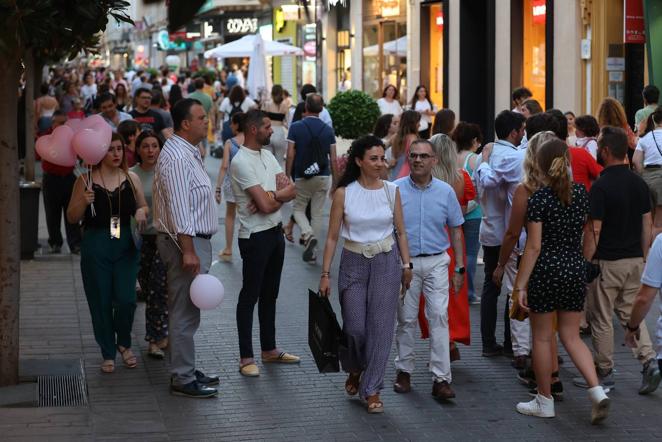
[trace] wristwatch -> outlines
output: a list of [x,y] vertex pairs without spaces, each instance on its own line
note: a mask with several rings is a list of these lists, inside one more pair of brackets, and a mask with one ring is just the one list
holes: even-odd
[[403,263],[402,267],[403,271],[405,269],[413,269],[413,263],[409,262],[410,263]]
[[464,274],[466,271],[465,267],[455,267],[455,272],[459,274]]
[[630,327],[629,323],[626,323],[626,328],[631,332],[635,332],[639,330],[640,326],[640,325],[635,326],[637,327]]

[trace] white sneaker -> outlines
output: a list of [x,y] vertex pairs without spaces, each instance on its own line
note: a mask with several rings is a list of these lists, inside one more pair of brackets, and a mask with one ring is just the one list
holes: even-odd
[[597,386],[592,388],[588,389],[589,397],[592,403],[591,420],[591,424],[597,424],[607,418],[609,412],[610,404],[610,400],[607,396],[602,386]]
[[555,417],[554,404],[553,398],[548,398],[538,393],[531,402],[522,402],[517,404],[516,409],[521,414],[545,418],[551,418]]

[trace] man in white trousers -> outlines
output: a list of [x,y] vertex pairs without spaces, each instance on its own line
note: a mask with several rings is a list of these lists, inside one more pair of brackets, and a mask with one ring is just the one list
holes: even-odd
[[[399,393],[408,393],[411,389],[410,376],[414,369],[414,351],[417,320],[421,293],[425,298],[425,314],[430,328],[430,357],[429,366],[433,380],[432,395],[440,399],[450,399],[456,397],[451,384],[448,312],[449,294],[449,268],[450,258],[447,251],[451,243],[456,257],[456,265],[453,280],[455,294],[459,292],[464,279],[463,245],[461,229],[464,219],[454,191],[447,183],[432,177],[432,169],[437,160],[429,140],[414,140],[410,147],[409,160],[411,174],[396,181],[400,191],[413,271],[413,277],[410,288],[404,295],[398,308],[396,340],[397,354],[395,361],[397,372],[394,390]],[[450,232],[450,242],[446,230],[447,226]]]

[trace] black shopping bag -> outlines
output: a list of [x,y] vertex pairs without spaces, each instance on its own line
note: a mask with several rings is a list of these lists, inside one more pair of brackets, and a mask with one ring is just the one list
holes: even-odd
[[344,347],[344,337],[340,326],[337,321],[336,316],[328,299],[309,289],[309,316],[308,343],[319,371],[320,373],[339,372],[340,370],[338,357],[340,349]]

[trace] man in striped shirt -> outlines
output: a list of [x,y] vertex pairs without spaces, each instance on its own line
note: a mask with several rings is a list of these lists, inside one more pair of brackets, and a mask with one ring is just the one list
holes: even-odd
[[172,110],[175,134],[168,139],[163,148],[156,165],[153,189],[154,199],[154,223],[159,232],[157,243],[160,256],[167,268],[171,378],[171,394],[197,398],[215,396],[218,390],[208,387],[219,383],[218,377],[210,377],[195,369],[194,335],[198,328],[200,320],[200,311],[190,300],[189,292],[191,283],[198,273],[207,273],[211,264],[211,236],[216,232],[218,223],[212,184],[205,170],[199,150],[195,147],[207,134],[207,114],[198,100],[184,99],[177,103]]

